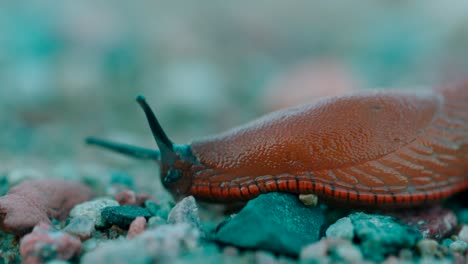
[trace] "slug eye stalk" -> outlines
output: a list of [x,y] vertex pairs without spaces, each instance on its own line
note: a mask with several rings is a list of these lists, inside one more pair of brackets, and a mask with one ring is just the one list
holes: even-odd
[[91,137],[85,139],[86,144],[98,146],[109,150],[135,158],[141,159],[160,160],[161,156],[160,152],[156,150],[139,147],[121,143],[114,142],[102,139]]
[[136,100],[143,110],[145,114],[154,138],[159,149],[161,153],[161,160],[162,164],[170,166],[174,165],[175,161],[179,158],[174,150],[174,145],[168,137],[162,128],[159,122],[154,113],[142,95],[136,96]]
[[87,144],[99,146],[122,154],[141,159],[149,159],[160,160],[163,165],[172,166],[176,161],[179,158],[174,149],[174,145],[165,133],[151,108],[147,103],[143,95],[138,95],[136,100],[144,112],[156,143],[160,151],[138,147],[126,144],[118,143],[92,137],[86,139]]

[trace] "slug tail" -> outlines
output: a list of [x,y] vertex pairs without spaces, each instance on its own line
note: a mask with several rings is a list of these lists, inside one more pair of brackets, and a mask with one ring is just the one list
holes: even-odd
[[160,152],[156,150],[148,149],[134,146],[126,144],[113,142],[97,138],[92,137],[88,137],[86,140],[86,144],[97,146],[103,148],[122,154],[135,158],[140,159],[160,160],[161,156]]

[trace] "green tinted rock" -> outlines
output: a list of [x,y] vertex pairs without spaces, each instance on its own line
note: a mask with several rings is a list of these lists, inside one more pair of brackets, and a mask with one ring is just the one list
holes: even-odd
[[244,248],[263,249],[280,253],[292,255],[298,255],[303,246],[319,240],[324,223],[324,216],[322,211],[319,207],[309,208],[299,201],[298,196],[284,193],[270,193],[261,195],[257,198],[248,202],[248,204],[235,216],[222,223],[218,228],[215,237],[216,241]]
[[393,217],[361,213],[354,213],[349,216],[354,227],[355,236],[360,241],[360,245],[363,253],[367,258],[377,261],[382,261],[387,256],[391,254],[397,254],[401,249],[413,247],[422,237],[418,230],[403,224],[398,221]]
[[134,219],[140,216],[144,217],[148,219],[152,216],[148,209],[132,205],[125,205],[123,206],[113,206],[107,207],[103,209],[101,214],[104,221],[108,224],[112,225],[116,225],[122,228],[128,228],[128,227]]
[[164,201],[157,203],[151,200],[146,200],[144,206],[145,204],[145,208],[147,208],[152,215],[153,216],[158,216],[164,219],[167,219],[168,216],[172,208],[172,207],[168,201]]
[[349,217],[343,217],[334,223],[334,224],[330,225],[326,231],[326,235],[327,237],[340,238],[351,240],[354,238],[354,227]]

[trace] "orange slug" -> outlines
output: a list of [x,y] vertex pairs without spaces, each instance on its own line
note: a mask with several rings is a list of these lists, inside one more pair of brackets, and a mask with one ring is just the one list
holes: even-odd
[[468,188],[468,81],[454,85],[440,88],[427,93],[412,93],[395,91],[385,92],[363,92],[345,96],[324,99],[316,103],[303,105],[272,113],[252,122],[218,135],[205,138],[186,145],[174,145],[164,132],[154,114],[142,96],[137,97],[137,101],[144,111],[160,151],[106,141],[101,139],[88,138],[87,143],[96,145],[138,158],[157,160],[161,165],[162,184],[177,198],[192,195],[199,199],[220,202],[246,201],[266,192],[285,192],[299,194],[316,194],[323,200],[341,204],[369,207],[410,207],[438,201]]

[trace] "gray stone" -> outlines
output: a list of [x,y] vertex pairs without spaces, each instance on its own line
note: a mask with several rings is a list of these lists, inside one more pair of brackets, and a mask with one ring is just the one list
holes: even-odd
[[331,255],[332,259],[336,260],[336,262],[353,263],[362,263],[363,257],[362,253],[358,247],[350,243],[344,243],[339,246],[335,247],[331,250]]
[[468,225],[463,225],[459,233],[458,234],[459,239],[467,243],[468,243]]
[[107,241],[100,244],[96,249],[85,254],[81,260],[82,263],[143,263],[172,263],[183,255],[195,250],[199,244],[199,231],[185,223],[173,225],[163,225],[151,230],[147,230],[131,240],[121,239]]
[[416,244],[416,248],[421,256],[426,258],[430,257],[429,258],[433,257],[436,253],[439,246],[438,242],[432,239],[422,239]]
[[219,225],[215,235],[215,240],[225,244],[230,244],[243,248],[262,249],[290,255],[298,255],[302,247],[319,239],[325,223],[324,215],[321,209],[317,207],[311,208],[306,207],[295,195],[284,193],[266,193],[250,201],[237,215],[232,217]]
[[363,263],[363,257],[362,253],[358,247],[354,245],[348,240],[337,238],[331,237],[333,238],[325,238],[315,243],[305,246],[302,250],[300,256],[300,263]]
[[95,230],[95,225],[93,220],[87,217],[74,217],[70,222],[63,230],[64,231],[70,234],[77,236],[82,240],[89,238]]
[[106,198],[99,198],[94,200],[83,203],[77,205],[72,209],[69,216],[73,218],[78,217],[87,217],[92,219],[96,227],[100,228],[105,226],[105,223],[101,217],[101,213],[103,209],[109,206],[119,206],[118,202],[112,199]]
[[335,222],[334,224],[330,225],[326,231],[326,237],[343,238],[343,239],[352,240],[354,237],[354,227],[349,217],[344,217]]
[[188,196],[176,204],[169,214],[167,221],[169,224],[182,223],[187,223],[197,228],[200,228],[200,219],[198,213],[198,208],[195,200],[193,196]]
[[457,253],[464,254],[468,249],[468,244],[465,242],[461,240],[457,240],[450,244],[449,249],[454,252],[459,252]]

